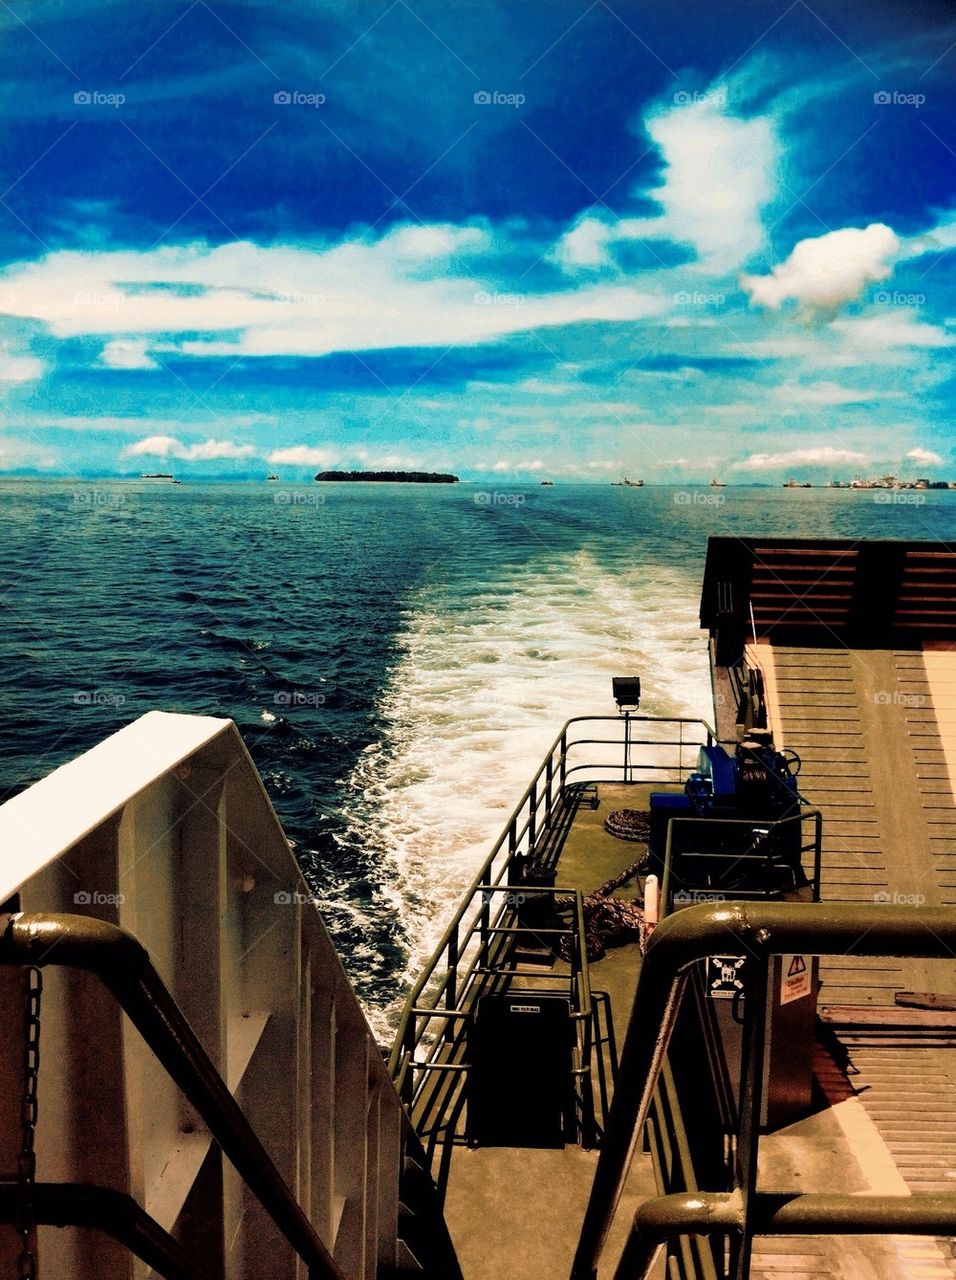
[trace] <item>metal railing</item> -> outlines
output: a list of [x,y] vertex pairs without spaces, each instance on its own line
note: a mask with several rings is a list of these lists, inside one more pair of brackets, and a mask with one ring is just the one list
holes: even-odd
[[[75,915],[15,915],[7,917],[0,938],[0,965],[67,966],[94,973],[110,991],[169,1074],[209,1128],[210,1133],[306,1267],[310,1280],[344,1280],[344,1275],[302,1209],[151,962],[147,950],[127,931],[103,921]],[[144,1215],[139,1222],[158,1232],[158,1226]]]
[[[212,1280],[213,1274],[204,1261],[190,1254],[129,1195],[105,1187],[77,1184],[36,1183],[30,1188],[34,1225],[69,1226],[101,1231],[120,1243],[164,1280]],[[20,1208],[21,1188],[15,1183],[0,1183],[0,1223],[17,1224]]]
[[[466,946],[465,968],[447,972],[434,993],[434,1003],[417,1007],[408,1023],[406,1054],[396,1084],[426,1148],[430,1164],[441,1141],[451,1135],[464,1098],[459,1088],[470,1067],[467,1057],[467,1031],[478,995],[506,989],[515,976],[512,947],[525,941],[559,948],[563,941],[569,959],[568,972],[534,973],[535,990],[550,982],[566,987],[572,1025],[575,1030],[575,1061],[571,1071],[578,1128],[585,1146],[594,1145],[596,1126],[590,1064],[596,1036],[596,1010],[592,998],[585,942],[582,893],[531,885],[519,893],[504,885],[480,890],[485,907],[500,894],[508,905],[488,917],[475,936],[476,948]],[[522,924],[520,909],[531,899],[567,899],[572,919],[565,925],[557,914],[552,924]],[[603,1073],[598,1071],[602,1098],[606,1102],[607,1092]]]
[[[407,1107],[412,1108],[421,1096],[430,1067],[451,1040],[457,1054],[464,1036],[463,1024],[470,1014],[488,971],[501,956],[513,923],[519,882],[522,896],[536,891],[520,881],[523,870],[536,861],[562,823],[572,817],[583,786],[592,783],[683,782],[688,771],[695,766],[700,746],[714,743],[713,730],[703,720],[636,715],[571,718],[558,734],[448,925],[440,941],[407,998],[389,1062],[389,1070]],[[436,1018],[445,1021],[436,1043],[429,1033]],[[610,748],[609,759],[595,762],[595,748]],[[423,1042],[427,1044],[424,1061],[416,1059]],[[580,975],[587,980],[586,957]],[[611,736],[610,724],[620,732]]]
[[624,1189],[631,1161],[650,1111],[692,967],[710,955],[734,950],[749,957],[743,1040],[744,1066],[733,1191],[684,1193],[652,1200],[638,1210],[614,1280],[645,1280],[661,1243],[686,1235],[722,1235],[734,1244],[736,1276],[747,1276],[754,1234],[830,1233],[946,1235],[956,1227],[956,1197],[923,1195],[879,1197],[757,1194],[757,1151],[762,1093],[768,970],[772,956],[793,953],[855,957],[950,958],[956,948],[956,909],[939,907],[894,907],[825,903],[735,902],[721,905],[689,907],[664,919],[649,940],[622,1052],[618,1082],[571,1273],[571,1280],[593,1280]]
[[[822,858],[822,812],[809,806],[801,806],[799,811],[782,819],[765,821],[750,819],[711,817],[670,817],[667,830],[663,874],[661,885],[661,916],[669,913],[672,905],[671,883],[674,877],[675,844],[683,831],[693,832],[695,828],[709,832],[738,830],[753,833],[752,847],[746,851],[702,853],[683,848],[677,857],[691,854],[702,862],[711,859],[752,870],[760,860],[761,847],[766,847],[768,861],[776,856],[771,851],[783,845],[792,828],[796,827],[796,845],[792,851],[793,860],[773,864],[791,870],[795,875],[794,890],[800,887],[796,880],[797,868],[805,875],[814,902],[819,901]],[[725,885],[727,896],[744,897],[747,893],[736,886]],[[804,823],[813,823],[810,838],[804,836]],[[695,888],[720,887],[699,885]]]
[[[430,1154],[439,1135],[434,1119],[444,1109],[444,1126],[453,1125],[458,1113],[452,1097],[466,1072],[465,1034],[478,997],[507,981],[509,947],[521,935],[517,909],[534,893],[573,893],[525,883],[523,873],[539,861],[573,816],[583,788],[591,783],[683,782],[695,764],[701,745],[713,745],[713,729],[700,719],[639,716],[574,717],[562,727],[472,883],[406,1001],[388,1069],[421,1134],[430,1139]],[[575,1068],[586,1117],[591,1092],[588,1061],[594,1041],[594,1007],[591,1001],[579,894],[575,906],[577,917],[576,1017],[580,1057]],[[608,1086],[599,1078],[599,1093],[602,1101]],[[443,1076],[449,1083],[435,1083],[435,1076]]]
[[[648,1144],[660,1185],[665,1189],[675,1188],[686,1194],[697,1194],[698,1178],[689,1136],[682,1117],[675,1082],[669,1066],[664,1063],[647,1124]],[[677,1271],[682,1280],[693,1277],[697,1280],[719,1280],[709,1240],[699,1235],[687,1236],[679,1240],[680,1255],[677,1259]]]

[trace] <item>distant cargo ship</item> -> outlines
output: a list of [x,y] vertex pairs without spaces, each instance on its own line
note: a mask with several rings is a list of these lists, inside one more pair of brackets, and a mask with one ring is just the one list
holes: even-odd
[[619,487],[644,487],[644,483],[643,479],[634,482],[626,477],[619,482],[612,482],[612,485]]
[[385,482],[439,484],[459,483],[459,477],[451,474],[407,471],[325,471],[316,474],[314,478],[316,482]]
[[170,473],[142,473],[139,479],[147,480],[171,482],[175,482],[175,477]]

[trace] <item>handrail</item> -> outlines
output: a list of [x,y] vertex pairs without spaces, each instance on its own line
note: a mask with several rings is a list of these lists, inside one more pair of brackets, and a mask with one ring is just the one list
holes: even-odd
[[816,1193],[754,1193],[746,1206],[739,1190],[727,1193],[679,1193],[647,1201],[635,1213],[631,1232],[617,1267],[614,1280],[641,1280],[648,1275],[661,1245],[674,1236],[724,1234],[745,1229],[748,1216],[755,1235],[885,1235],[889,1217],[898,1234],[940,1236],[956,1234],[956,1197],[938,1194],[842,1196]]
[[8,917],[0,939],[0,964],[73,967],[94,973],[114,996],[170,1076],[207,1124],[213,1137],[301,1259],[307,1264],[310,1280],[346,1280],[342,1272],[303,1211],[152,964],[146,948],[129,932],[105,921],[72,914],[16,914]]
[[[123,1245],[164,1280],[212,1280],[212,1272],[188,1252],[168,1233],[129,1194],[109,1188],[87,1184],[35,1183],[30,1192],[33,1219],[39,1225],[88,1228],[101,1231]],[[17,1220],[21,1187],[15,1183],[0,1183],[0,1222],[13,1225]]]
[[662,920],[648,942],[622,1052],[616,1090],[571,1273],[571,1280],[593,1280],[621,1196],[635,1148],[642,1132],[685,989],[690,966],[710,955],[737,950],[752,956],[765,967],[771,955],[797,953],[817,955],[939,957],[956,953],[956,909],[939,907],[893,907],[863,904],[748,902],[690,906]]
[[[778,820],[711,816],[703,817],[673,816],[668,823],[665,847],[664,870],[661,886],[661,915],[669,914],[673,843],[676,827],[700,826],[709,830],[734,826],[744,828],[765,830],[769,834],[795,823],[802,827],[804,821],[811,818],[814,822],[813,846],[801,845],[800,850],[801,854],[812,846],[814,857],[812,887],[815,902],[819,897],[822,856],[822,828],[823,816],[820,810],[809,806],[802,806],[798,812]],[[739,854],[741,860],[749,855]]]
[[[571,773],[581,770],[605,767],[598,765],[579,765],[568,768],[568,752],[583,745],[609,745],[625,747],[625,739],[568,738],[573,725],[595,723],[626,723],[618,716],[573,716],[563,726],[546,753],[533,778],[513,810],[501,833],[461,901],[427,963],[407,996],[389,1059],[388,1069],[394,1080],[402,1071],[421,997],[448,948],[455,945],[461,924],[470,906],[484,887],[496,886],[503,880],[518,854],[518,846],[532,827],[531,815],[520,825],[525,806],[533,799],[537,811],[544,804],[546,812],[552,807],[555,784],[561,795]],[[708,744],[713,740],[714,730],[704,721],[697,718],[635,715],[628,718],[628,724],[643,723],[681,726],[680,742],[629,739],[629,746],[678,747],[683,751],[699,744],[683,741],[683,725],[693,725],[703,730]],[[508,845],[506,863],[494,879],[491,874],[495,863]],[[658,769],[673,771],[674,766],[656,765]],[[543,777],[547,783],[538,790]]]

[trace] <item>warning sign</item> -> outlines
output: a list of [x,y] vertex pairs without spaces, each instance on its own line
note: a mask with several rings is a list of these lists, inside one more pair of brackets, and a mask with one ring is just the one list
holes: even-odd
[[781,1005],[801,999],[811,994],[812,987],[810,966],[805,956],[800,954],[781,956],[780,1001]]
[[710,956],[707,960],[707,995],[713,999],[731,999],[744,991],[743,971],[747,959],[741,956]]

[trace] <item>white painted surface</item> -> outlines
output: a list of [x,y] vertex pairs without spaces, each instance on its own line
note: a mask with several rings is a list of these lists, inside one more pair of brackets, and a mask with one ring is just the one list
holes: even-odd
[[133,722],[89,751],[57,769],[19,795],[0,806],[0,902],[8,898],[18,886],[97,827],[158,778],[172,770],[220,734],[231,731],[239,738],[231,720],[153,711]]

